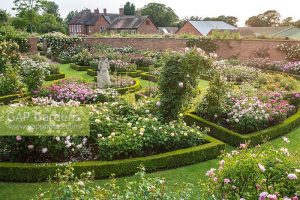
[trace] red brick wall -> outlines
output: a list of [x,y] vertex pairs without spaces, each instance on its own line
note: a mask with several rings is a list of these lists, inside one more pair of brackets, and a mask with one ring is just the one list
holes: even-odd
[[300,41],[288,41],[282,40],[284,41],[264,40],[230,40],[226,41],[217,41],[217,43],[219,47],[216,52],[221,58],[228,58],[234,56],[238,56],[241,60],[245,60],[252,57],[255,57],[255,52],[256,52],[263,48],[268,50],[267,51],[270,59],[276,61],[280,61],[285,59],[285,54],[278,50],[277,47],[279,44],[286,43],[290,43],[295,44],[300,43]]
[[102,16],[101,17],[96,23],[94,27],[93,25],[91,28],[91,33],[88,33],[88,35],[92,35],[96,33],[99,33],[100,31],[100,27],[103,26],[104,26],[106,30],[109,26],[109,24],[106,19]]
[[[142,25],[137,29],[137,33],[140,34],[158,34],[158,30],[157,28],[150,19],[146,19]],[[148,20],[148,25],[147,23]]]
[[101,44],[110,45],[114,47],[122,47],[127,46],[129,45],[141,50],[146,49],[148,49],[162,51],[167,49],[176,50],[184,49],[186,46],[186,40],[180,39],[173,39],[153,38],[95,38],[90,37],[86,38],[83,38],[84,42],[91,45],[96,44]]
[[194,27],[190,22],[186,22],[178,31],[176,34],[181,35],[179,34],[187,33],[197,35],[202,35],[198,30],[194,28]]

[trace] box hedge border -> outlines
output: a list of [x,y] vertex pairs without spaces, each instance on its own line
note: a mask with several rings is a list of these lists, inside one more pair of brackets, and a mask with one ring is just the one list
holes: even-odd
[[7,104],[19,98],[21,98],[27,96],[27,94],[25,93],[21,94],[17,94],[2,96],[0,96],[0,103]]
[[73,62],[71,60],[61,59],[63,58],[54,57],[53,61],[54,59],[54,61],[59,63],[62,64],[68,64]]
[[51,74],[53,75],[49,75],[45,76],[45,81],[51,81],[55,80],[64,79],[65,78],[65,74]]
[[87,71],[89,69],[93,69],[93,67],[89,66],[83,66],[77,65],[73,63],[71,63],[70,66],[71,69],[78,71]]
[[218,139],[224,142],[233,146],[238,146],[242,143],[248,142],[252,145],[262,144],[267,139],[269,140],[277,138],[288,133],[300,125],[300,109],[298,112],[290,117],[279,124],[260,131],[248,134],[241,134],[228,129],[223,127],[219,125],[204,119],[196,115],[192,112],[190,113],[186,113],[185,117],[185,121],[189,124],[195,124],[201,127],[209,127],[210,129],[209,135]]
[[145,80],[147,80],[153,82],[158,82],[159,78],[159,77],[152,75],[149,74],[149,72],[143,72],[145,73],[141,73],[141,78]]
[[[92,161],[76,162],[71,164],[75,169],[74,173],[78,175],[84,172],[91,171],[95,171],[95,179],[110,177],[112,173],[116,176],[132,175],[138,171],[138,167],[142,164],[149,172],[161,169],[168,169],[197,163],[218,157],[225,148],[225,144],[222,142],[208,136],[204,136],[204,138],[208,143],[194,147],[169,152],[145,157],[141,157],[121,160],[109,161]],[[18,163],[0,162],[0,181],[27,182],[31,182],[44,181],[53,176],[58,168],[64,167],[64,165],[55,163]]]

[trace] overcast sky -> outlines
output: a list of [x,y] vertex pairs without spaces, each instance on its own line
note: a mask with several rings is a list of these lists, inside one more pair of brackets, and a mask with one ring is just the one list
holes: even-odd
[[[267,10],[274,9],[280,12],[283,18],[290,16],[297,20],[300,19],[300,0],[129,0],[139,8],[151,2],[163,3],[172,8],[181,19],[187,16],[213,17],[220,15],[232,15],[239,18],[239,26],[244,26],[245,20],[252,16],[263,12]],[[124,0],[51,0],[56,2],[59,5],[61,14],[64,18],[70,10],[81,10],[85,8],[93,9],[98,8],[101,10],[106,7],[109,12],[118,12],[119,7],[123,6],[128,1]],[[0,0],[0,8],[8,10],[10,13],[13,6],[13,0]]]

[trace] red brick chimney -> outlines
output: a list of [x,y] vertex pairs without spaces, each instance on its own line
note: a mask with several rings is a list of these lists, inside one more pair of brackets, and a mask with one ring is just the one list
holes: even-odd
[[104,15],[105,14],[107,14],[107,9],[105,7],[103,10]]
[[94,13],[99,14],[99,9],[98,8],[94,10]]
[[119,15],[124,16],[124,8],[119,8]]

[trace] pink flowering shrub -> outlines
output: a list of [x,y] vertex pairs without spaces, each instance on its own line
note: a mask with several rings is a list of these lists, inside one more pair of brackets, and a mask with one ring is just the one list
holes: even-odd
[[108,63],[110,63],[110,68],[111,66],[110,70],[114,72],[127,72],[136,70],[136,66],[133,64],[131,64],[121,60],[112,60]]
[[262,146],[258,146],[252,149],[247,149],[247,145],[241,145],[240,150],[235,150],[230,153],[224,154],[218,168],[209,170],[205,175],[209,178],[202,184],[204,189],[203,199],[211,199],[214,195],[214,199],[223,199],[227,200],[236,199],[257,199],[262,200],[293,199],[298,199],[300,187],[300,178],[299,161],[296,156],[288,152],[287,148],[284,147],[279,149],[267,144]]

